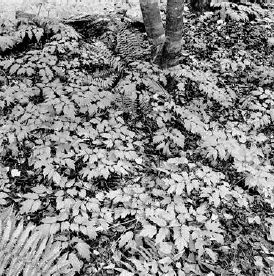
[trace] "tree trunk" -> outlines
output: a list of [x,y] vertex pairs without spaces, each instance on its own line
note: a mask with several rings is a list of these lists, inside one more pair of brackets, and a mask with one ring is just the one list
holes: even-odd
[[153,47],[152,52],[152,60],[157,63],[159,62],[165,40],[165,33],[163,25],[161,18],[160,11],[158,3],[158,0],[140,0],[140,5],[143,17],[143,19],[146,30],[148,36],[148,40],[152,43]]
[[179,59],[182,46],[182,39],[183,21],[183,17],[184,1],[180,0],[168,0],[167,2],[166,31],[165,36],[166,34],[166,39],[162,55],[161,66],[164,68],[175,65],[179,63]]

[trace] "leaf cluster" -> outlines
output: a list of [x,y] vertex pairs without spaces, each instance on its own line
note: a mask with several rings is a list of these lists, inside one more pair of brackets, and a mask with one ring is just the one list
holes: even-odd
[[[71,275],[85,273],[90,269],[93,274],[119,273],[123,275],[180,275],[213,273],[259,273],[263,270],[258,261],[247,268],[231,263],[231,255],[239,252],[244,232],[251,236],[252,230],[260,239],[264,235],[273,238],[269,231],[274,224],[270,214],[274,205],[272,189],[273,177],[273,137],[271,133],[273,121],[273,76],[262,69],[271,68],[270,52],[250,52],[248,47],[241,49],[244,37],[230,50],[228,44],[217,41],[211,25],[205,31],[203,21],[195,31],[188,27],[190,38],[185,50],[192,53],[186,56],[185,64],[164,71],[144,60],[125,60],[120,49],[130,49],[134,40],[120,39],[118,56],[102,42],[94,39],[83,43],[81,35],[71,27],[60,25],[57,32],[39,49],[31,49],[21,53],[3,58],[0,63],[0,68],[7,77],[8,83],[1,85],[0,96],[0,164],[0,205],[6,207],[12,205],[20,215],[36,224],[40,234],[53,236],[59,247],[63,260],[72,264]],[[228,24],[217,34],[235,34],[242,25],[240,23],[233,28]],[[218,50],[203,48],[205,33]],[[258,65],[252,55],[261,55],[265,62],[264,66]],[[26,243],[39,242],[35,235]],[[262,252],[254,246],[252,250],[258,255]],[[218,261],[225,259],[230,265],[226,266]],[[253,28],[259,33],[259,25]],[[13,233],[6,230],[0,233]]]

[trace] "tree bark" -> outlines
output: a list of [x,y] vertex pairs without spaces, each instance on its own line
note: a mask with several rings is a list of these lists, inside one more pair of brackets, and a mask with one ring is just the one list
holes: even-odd
[[148,36],[148,40],[152,43],[153,46],[152,51],[152,58],[153,62],[158,63],[159,63],[160,58],[165,40],[165,32],[159,9],[158,0],[140,0],[140,5],[143,17],[143,19],[146,30]]
[[162,55],[161,66],[164,68],[176,65],[179,61],[180,54],[182,46],[182,39],[183,21],[183,17],[184,1],[180,0],[168,0],[167,3],[166,29],[165,36],[166,34],[166,39]]

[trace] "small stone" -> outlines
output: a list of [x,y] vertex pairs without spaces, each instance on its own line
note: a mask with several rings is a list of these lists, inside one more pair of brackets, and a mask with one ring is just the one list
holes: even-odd
[[269,47],[273,47],[274,45],[274,37],[269,37],[267,42]]

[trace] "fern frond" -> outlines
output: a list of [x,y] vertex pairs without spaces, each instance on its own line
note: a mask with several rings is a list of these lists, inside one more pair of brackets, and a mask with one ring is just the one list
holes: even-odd
[[103,42],[98,41],[87,45],[87,48],[91,56],[95,56],[93,57],[102,65],[106,65],[110,67],[112,69],[117,72],[121,72],[123,70],[124,66],[123,64],[117,56],[116,58],[113,54],[107,47]]
[[105,78],[103,79],[110,77],[113,73],[113,71],[109,69],[99,70],[97,69],[92,75],[92,77],[96,79],[97,78]]
[[133,32],[129,30],[125,29],[122,29],[117,35],[117,40],[116,51],[126,62],[130,62],[144,57],[148,55],[150,51],[149,50],[149,46],[148,42],[145,41],[145,38],[143,34],[139,32]]
[[125,112],[126,113],[136,113],[137,107],[136,103],[137,99],[137,93],[136,89],[135,84],[126,84],[128,83],[121,81],[123,82],[119,83],[116,89],[116,103],[121,111]]
[[125,113],[131,114],[133,118],[135,118],[139,115],[145,115],[152,111],[152,107],[150,103],[150,98],[147,92],[145,91],[137,91],[136,89],[136,85],[134,84],[128,83],[125,81],[121,81],[118,85],[115,90],[115,98],[116,106],[117,104],[119,110]]
[[40,261],[42,269],[42,272],[45,273],[50,269],[54,261],[59,257],[60,253],[61,246],[60,242],[56,243],[53,243],[53,240],[51,236],[49,240],[48,238],[47,244],[52,244],[53,244],[52,247],[46,246],[44,253],[41,256],[41,261]]
[[103,89],[105,90],[111,88],[117,76],[116,75],[116,74],[111,73],[113,74],[109,77],[105,79],[106,78],[99,78],[101,77],[94,78],[91,76],[89,76],[88,80],[90,84]]
[[[33,239],[31,242],[30,240],[30,244],[32,244],[32,247],[28,255],[30,256],[31,260],[33,260],[37,255],[39,258],[39,254],[37,254],[37,250],[36,249],[38,244],[40,240],[40,239],[39,235],[32,235]],[[36,272],[36,268],[35,266],[33,267],[32,263],[36,263],[32,261],[25,265],[24,271],[24,275],[30,275],[32,270],[35,270]],[[34,233],[36,234],[39,232]],[[29,239],[31,240],[31,238]]]
[[8,242],[11,234],[12,228],[12,222],[11,218],[8,218],[6,222],[5,227],[3,230],[3,235],[1,240],[0,247],[5,247],[7,242]]
[[[21,275],[25,276],[38,275],[51,275],[62,269],[67,269],[69,265],[68,261],[62,259],[62,263],[56,262],[61,254],[62,248],[60,243],[53,242],[53,238],[44,235],[36,229],[34,225],[28,224],[25,228],[22,220],[17,223],[16,216],[12,213],[6,218],[4,214],[0,214],[0,256],[1,260],[0,265],[0,275],[13,276]],[[51,274],[47,274],[50,270]]]
[[[65,254],[59,259],[58,263],[52,266],[51,267],[51,268],[47,270],[43,276],[50,276],[59,271],[61,271],[66,274],[65,275],[69,276],[70,275],[74,275],[74,273],[73,271],[69,271],[67,267],[67,255],[69,254]],[[33,274],[29,276],[36,276],[36,274]]]

